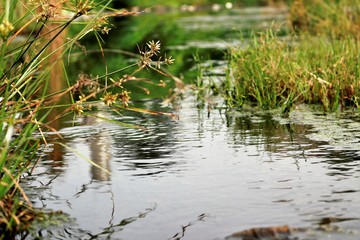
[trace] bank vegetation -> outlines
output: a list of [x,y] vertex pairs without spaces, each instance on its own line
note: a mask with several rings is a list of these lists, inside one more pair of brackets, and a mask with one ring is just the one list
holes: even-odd
[[255,105],[264,109],[282,108],[283,113],[288,113],[294,105],[301,103],[320,105],[326,111],[336,111],[346,108],[359,108],[360,104],[360,2],[355,0],[334,1],[320,0],[313,1],[303,0],[294,0],[289,5],[289,17],[288,22],[289,34],[286,38],[278,36],[275,29],[260,33],[254,33],[248,47],[244,48],[233,47],[229,51],[231,72],[229,73],[226,81],[214,88],[216,93],[222,94],[229,107],[240,109],[245,104]]

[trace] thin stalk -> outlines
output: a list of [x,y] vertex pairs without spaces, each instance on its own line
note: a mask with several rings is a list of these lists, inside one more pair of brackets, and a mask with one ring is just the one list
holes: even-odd
[[[22,58],[26,53],[35,41],[35,40],[31,41],[30,41],[28,45],[25,49],[25,50],[21,52],[17,58],[9,68],[8,70],[4,72],[2,76],[1,75],[0,80],[3,80],[4,77],[20,62]],[[45,25],[47,18],[43,22],[43,23],[40,28],[37,32],[34,38],[35,39],[37,39],[40,33]]]

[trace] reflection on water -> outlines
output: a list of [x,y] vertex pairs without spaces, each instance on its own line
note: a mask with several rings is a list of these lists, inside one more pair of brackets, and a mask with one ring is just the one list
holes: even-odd
[[[103,130],[91,136],[87,139],[90,152],[90,158],[96,165],[91,165],[91,176],[93,180],[104,181],[110,181],[110,173],[111,171],[110,162],[112,158],[111,150],[111,146],[113,142],[111,136],[104,128]],[[98,125],[102,121],[95,117],[86,117],[84,124],[88,126],[94,126]],[[107,117],[106,115],[100,117]],[[101,114],[100,112],[95,115]]]
[[229,15],[219,15],[197,16],[191,16],[180,18],[179,23],[181,27],[187,30],[209,31],[213,31],[215,29],[227,30],[227,32],[233,32],[236,30],[242,30],[248,28],[250,25],[252,29],[263,28],[268,28],[275,22],[284,22],[286,19],[286,15],[288,10],[285,8],[275,8],[268,7],[264,8],[257,8],[235,9],[230,12]]
[[[59,159],[50,159],[39,164],[29,191],[38,193],[32,199],[38,206],[65,211],[77,224],[66,224],[61,228],[54,228],[47,236],[61,239],[76,238],[87,239],[91,234],[96,239],[169,239],[174,236],[184,235],[184,239],[223,239],[233,233],[248,228],[289,224],[294,227],[308,227],[316,229],[327,219],[333,219],[327,232],[317,231],[300,235],[300,239],[327,239],[327,235],[339,239],[359,239],[360,195],[359,179],[360,167],[358,150],[332,149],[330,142],[313,140],[308,137],[316,133],[315,126],[303,122],[296,116],[302,112],[294,111],[289,119],[280,119],[280,114],[245,111],[241,113],[225,114],[217,110],[212,110],[209,117],[207,110],[195,109],[195,99],[190,95],[173,110],[162,107],[159,101],[138,102],[139,107],[146,107],[154,110],[173,111],[180,116],[178,122],[163,116],[128,114],[122,116],[99,109],[95,114],[147,127],[143,129],[125,127],[96,118],[85,117],[74,126],[61,129],[64,141],[70,148],[65,148],[61,167],[48,163]],[[111,173],[111,175],[94,167],[75,152],[80,153]],[[359,119],[349,119],[355,127],[360,124]],[[351,132],[359,134],[359,128],[354,128]],[[47,171],[53,167],[58,171]]]

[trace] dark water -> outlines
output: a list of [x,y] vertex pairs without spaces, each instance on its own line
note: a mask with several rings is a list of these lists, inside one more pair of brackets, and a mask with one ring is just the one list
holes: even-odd
[[[66,122],[60,132],[64,139],[53,136],[50,145],[45,148],[43,158],[35,169],[33,177],[23,185],[36,207],[63,211],[68,219],[49,222],[49,226],[35,226],[38,234],[47,239],[223,239],[235,232],[251,228],[284,225],[309,228],[309,232],[298,234],[299,239],[360,239],[360,120],[358,112],[341,115],[318,113],[302,105],[294,110],[287,119],[281,118],[279,113],[250,110],[239,112],[226,112],[220,107],[210,110],[197,108],[196,94],[189,89],[178,103],[168,106],[157,100],[134,102],[137,107],[177,114],[178,119],[160,115],[135,114],[128,111],[122,115],[106,110],[100,103],[94,115],[145,127],[140,129],[121,125],[92,117],[79,117],[74,123]],[[327,229],[323,231],[315,230],[325,221]],[[190,19],[185,18],[178,21],[182,24]],[[90,159],[101,168],[91,165]],[[202,22],[208,22],[207,18],[199,18]],[[216,71],[226,68],[220,65]],[[56,143],[61,141],[67,148]],[[221,100],[215,100],[221,107]]]

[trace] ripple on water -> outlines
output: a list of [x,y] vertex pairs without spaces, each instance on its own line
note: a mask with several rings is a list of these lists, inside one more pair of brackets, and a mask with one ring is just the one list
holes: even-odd
[[[225,115],[213,110],[208,117],[207,111],[197,110],[194,103],[185,101],[177,113],[180,117],[179,121],[151,116],[137,119],[133,117],[126,119],[136,125],[146,125],[147,129],[130,128],[103,121],[86,119],[82,125],[61,129],[65,143],[112,173],[106,174],[82,159],[70,149],[62,149],[61,158],[56,160],[52,154],[56,149],[51,145],[44,154],[48,159],[40,163],[37,169],[39,178],[33,178],[33,187],[37,187],[38,195],[32,194],[37,204],[64,211],[77,220],[78,225],[66,230],[79,237],[79,232],[104,236],[107,228],[114,230],[111,237],[127,239],[167,239],[202,213],[208,214],[204,221],[195,224],[186,235],[189,239],[219,239],[247,227],[284,225],[316,227],[321,219],[328,218],[355,219],[331,224],[358,231],[359,218],[360,191],[358,187],[359,171],[359,150],[332,147],[337,138],[328,139],[312,137],[325,129],[314,127],[328,120],[330,125],[338,121],[309,113],[295,113],[285,122],[280,122],[274,114],[246,113]],[[348,134],[357,135],[353,119],[345,121]],[[138,219],[138,214],[155,204],[158,208]],[[108,222],[131,221],[120,229]],[[334,232],[317,235],[320,239],[328,235],[335,236]],[[345,234],[336,232],[345,239],[356,239]],[[108,112],[103,112],[109,117],[120,118]],[[309,115],[318,120],[310,121],[304,115]]]

